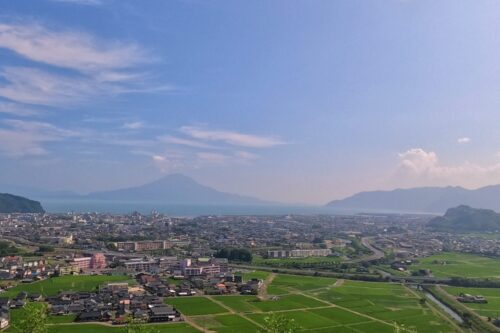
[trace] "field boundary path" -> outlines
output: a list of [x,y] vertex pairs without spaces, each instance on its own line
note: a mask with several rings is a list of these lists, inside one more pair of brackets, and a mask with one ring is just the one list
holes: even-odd
[[330,302],[305,293],[299,290],[295,289],[294,289],[296,294],[300,294],[301,295],[329,305],[332,307],[336,307],[345,311],[347,311],[362,317],[367,318],[373,321],[379,322],[395,328],[396,326],[392,323],[373,317],[363,313],[358,312],[348,308]]
[[209,296],[204,296],[206,297],[213,302],[219,305],[225,309],[229,311],[230,315],[231,314],[237,315],[243,318],[257,326],[261,328],[264,328],[261,324],[252,319],[248,317],[244,314],[240,312],[238,312],[233,309],[229,307],[225,304],[224,303],[219,301],[213,297]]
[[266,300],[269,298],[267,290],[269,285],[270,285],[276,276],[278,274],[274,273],[270,273],[272,274],[269,274],[263,282],[263,283],[258,292],[258,298],[262,300]]
[[212,331],[205,328],[201,326],[193,320],[187,316],[183,316],[184,320],[185,323],[189,323],[188,324],[202,332],[207,333],[217,333],[214,331]]

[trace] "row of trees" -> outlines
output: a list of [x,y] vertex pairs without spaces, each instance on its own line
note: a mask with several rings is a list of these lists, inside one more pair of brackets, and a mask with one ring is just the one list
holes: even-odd
[[227,258],[228,260],[235,261],[248,262],[252,262],[253,256],[252,258],[252,254],[248,249],[238,248],[230,249],[226,248],[222,248],[217,251],[214,256],[217,258]]

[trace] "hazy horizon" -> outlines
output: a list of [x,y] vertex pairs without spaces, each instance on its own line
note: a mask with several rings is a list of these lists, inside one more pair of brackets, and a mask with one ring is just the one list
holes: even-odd
[[500,183],[500,133],[495,126],[499,123],[500,49],[499,2],[411,1],[394,0],[382,2],[346,1],[253,1],[149,1],[147,6],[139,2],[108,0],[3,1],[0,28],[0,184],[6,184],[83,193],[141,185],[171,173],[181,173],[217,190],[257,197],[264,200],[294,203],[321,204],[362,191],[429,186],[460,186],[471,189]]

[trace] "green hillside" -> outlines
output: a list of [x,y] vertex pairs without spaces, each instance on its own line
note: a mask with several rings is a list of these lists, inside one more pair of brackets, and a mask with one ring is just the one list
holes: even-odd
[[32,200],[22,197],[10,194],[4,193],[0,193],[0,213],[43,213],[44,211],[40,203],[40,202]]

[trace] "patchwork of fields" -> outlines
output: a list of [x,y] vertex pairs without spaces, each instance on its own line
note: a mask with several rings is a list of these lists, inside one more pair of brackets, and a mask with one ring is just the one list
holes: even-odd
[[[171,323],[154,325],[162,332],[192,333],[204,330],[220,333],[255,333],[261,330],[267,316],[271,313],[278,313],[294,319],[303,332],[314,333],[341,332],[367,333],[371,332],[384,333],[394,333],[394,323],[402,324],[408,328],[415,328],[421,333],[448,333],[460,331],[454,324],[437,313],[425,302],[420,302],[420,296],[416,292],[398,284],[362,282],[320,277],[274,274],[263,272],[246,273],[244,278],[260,278],[266,281],[267,293],[263,293],[259,296],[208,296],[167,298],[166,303],[173,305],[186,317],[186,323]],[[59,278],[34,284],[16,287],[35,292],[51,295],[61,290],[92,290],[102,282],[126,280],[126,277],[115,277],[73,276]],[[70,324],[74,317],[49,317],[50,332],[60,333],[125,332],[123,327],[108,326],[96,324]],[[14,324],[22,315],[22,310],[13,310],[12,317]],[[18,290],[8,292],[16,295]]]
[[19,294],[19,292],[24,291],[30,294],[36,293],[45,296],[51,296],[56,295],[61,291],[93,291],[101,284],[113,282],[122,282],[129,281],[131,277],[125,276],[90,275],[67,275],[65,276],[57,277],[27,284],[20,284],[15,287],[8,289],[8,291],[2,294],[2,297],[14,297]]
[[437,314],[425,302],[421,304],[419,295],[398,284],[345,281],[319,277],[284,275],[276,275],[268,287],[268,299],[260,299],[256,296],[219,296],[180,298],[170,298],[165,301],[175,306],[199,327],[220,333],[238,332],[245,333],[256,332],[262,328],[266,318],[272,311],[294,319],[300,326],[302,332],[320,333],[333,332],[381,332],[394,332],[394,321],[408,328],[415,328],[419,332],[432,333],[457,332],[457,328]]
[[500,259],[470,254],[458,253],[448,253],[450,252],[433,255],[425,258],[419,259],[419,263],[409,267],[413,271],[421,269],[430,269],[432,273],[435,277],[440,277],[444,278],[451,277],[480,278],[485,278],[500,279]]

